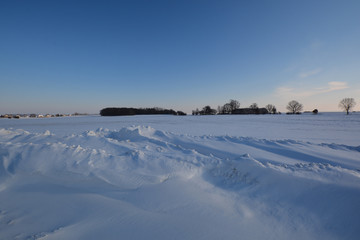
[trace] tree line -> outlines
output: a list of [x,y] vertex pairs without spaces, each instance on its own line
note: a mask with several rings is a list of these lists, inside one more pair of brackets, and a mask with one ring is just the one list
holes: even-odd
[[100,111],[100,115],[103,116],[121,116],[142,115],[154,115],[158,114],[167,115],[185,115],[187,114],[181,111],[176,111],[172,109],[165,109],[156,107],[152,108],[124,108],[126,107],[119,108],[113,107],[111,108],[105,108]]
[[[245,108],[240,108],[240,104],[237,100],[231,99],[226,103],[222,106],[218,106],[217,109],[213,109],[208,105],[204,107],[201,110],[197,109],[192,111],[192,115],[212,115],[219,114],[217,115],[232,114],[282,114],[277,111],[276,107],[272,104],[268,104],[263,108],[259,108],[257,103],[252,103],[249,107]],[[295,100],[293,100],[287,103],[286,109],[288,110],[287,114],[300,114],[303,110],[303,104],[302,104]],[[355,107],[356,103],[353,98],[345,98],[340,101],[339,106],[342,110],[346,111],[347,116],[351,110]],[[315,108],[312,112],[316,115],[319,111]]]
[[[281,114],[273,104],[268,104],[264,107],[260,108],[257,103],[253,103],[248,107],[240,108],[240,102],[230,98],[229,102],[217,107],[217,109],[213,109],[208,105],[204,107],[201,110],[197,109],[192,111],[192,115],[212,115],[219,114],[217,115],[232,114]],[[165,109],[156,107],[152,108],[128,108],[124,107],[120,108],[113,107],[109,108],[105,108],[100,111],[100,116],[120,116],[143,115],[154,115],[158,114],[177,115],[185,115],[187,114],[181,111],[176,111],[172,109]],[[286,109],[288,110],[287,114],[300,114],[303,110],[303,105],[294,99],[287,104]],[[355,107],[356,103],[353,98],[345,98],[340,101],[339,106],[338,107],[345,111],[347,115]],[[317,115],[318,111],[319,110],[315,109],[312,112]]]
[[212,115],[219,114],[217,115],[236,114],[274,114],[278,113],[276,108],[274,105],[270,104],[266,105],[264,108],[260,108],[257,103],[252,103],[249,107],[245,108],[240,108],[240,104],[238,100],[230,99],[228,103],[226,103],[222,106],[218,106],[217,109],[213,109],[208,105],[204,107],[200,110],[197,108],[198,109],[192,111],[192,115]]

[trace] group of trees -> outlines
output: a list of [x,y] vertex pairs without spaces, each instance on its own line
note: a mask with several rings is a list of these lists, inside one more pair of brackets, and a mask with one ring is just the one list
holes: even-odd
[[217,113],[220,114],[232,114],[235,110],[240,108],[240,103],[236,100],[232,99],[227,103],[222,106],[218,106],[218,108]]
[[199,110],[197,107],[197,109],[192,111],[192,115],[213,115],[217,114],[217,110],[216,109],[212,109],[209,105],[206,106],[201,109],[203,110]]
[[240,108],[240,103],[236,100],[232,99],[227,103],[222,106],[218,106],[217,110],[215,109],[213,109],[208,105],[202,108],[202,110],[197,109],[192,111],[192,115],[206,115],[225,114],[233,114],[235,110]]
[[259,108],[257,103],[255,103],[251,104],[248,108],[240,108],[240,104],[237,100],[231,99],[230,99],[228,103],[226,103],[222,106],[218,106],[217,109],[213,109],[208,105],[202,108],[201,110],[197,109],[192,111],[192,115],[213,115],[217,114],[221,115],[228,114],[270,114],[268,113],[276,114],[277,110],[275,106],[271,104],[266,105],[265,108]]
[[277,112],[277,110],[275,106],[271,104],[266,105],[265,107],[269,113],[276,114]]
[[119,116],[138,115],[148,115],[159,114],[178,115],[185,115],[187,114],[181,111],[174,111],[173,109],[167,110],[169,109],[155,108],[138,108],[140,109],[134,108],[105,108],[100,111],[100,115],[103,116]]
[[[266,105],[265,108],[259,108],[257,103],[253,103],[247,108],[240,108],[240,103],[236,100],[232,99],[227,103],[222,106],[218,106],[217,110],[212,108],[208,105],[202,108],[201,110],[197,109],[192,111],[192,115],[204,115],[227,114],[274,114],[279,113],[274,105],[270,104]],[[186,115],[186,113],[179,111],[174,111],[173,109],[153,108],[105,108],[100,111],[100,116],[115,116],[136,115],[159,114],[182,115]],[[289,112],[286,114],[300,114],[303,110],[303,105],[297,101],[293,100],[287,104],[286,108]],[[340,101],[339,106],[342,110],[346,111],[347,115],[353,109],[356,104],[355,100],[352,98],[345,98]],[[311,111],[315,114],[319,113],[317,109]]]
[[[354,99],[352,98],[343,98],[339,103],[339,108],[340,108],[344,111],[346,111],[347,116],[351,110],[355,107],[356,103]],[[296,114],[300,113],[303,109],[303,105],[298,102],[293,100],[288,103],[287,108],[292,114]],[[312,111],[316,114],[318,113],[318,110],[316,109]]]
[[[339,106],[342,110],[346,111],[347,116],[351,110],[355,107],[356,103],[354,99],[352,98],[345,98],[340,101]],[[298,102],[294,100],[293,100],[289,102],[286,108],[289,110],[289,113],[294,114],[300,114],[303,109],[303,105]],[[314,114],[317,114],[319,110],[315,109],[313,111]]]
[[[259,108],[257,103],[253,103],[247,108],[240,109],[240,103],[236,100],[231,99],[230,101],[222,106],[218,106],[217,110],[212,108],[208,105],[202,108],[202,110],[197,109],[192,111],[192,115],[204,115],[227,114],[259,114],[270,113],[274,114],[278,113],[276,107],[271,104],[266,105],[265,108]],[[293,100],[287,104],[286,109],[288,110],[287,114],[300,114],[303,110],[303,105],[297,101]],[[340,101],[339,106],[342,109],[348,114],[353,109],[356,104],[355,100],[352,98],[345,98]],[[316,115],[319,111],[315,108],[312,112]],[[266,112],[263,110],[266,109]]]

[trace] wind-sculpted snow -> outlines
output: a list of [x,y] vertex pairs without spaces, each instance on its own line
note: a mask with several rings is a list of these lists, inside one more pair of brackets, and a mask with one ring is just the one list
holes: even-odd
[[7,239],[357,239],[360,234],[360,150],[360,146],[349,146],[341,144],[315,143],[291,140],[270,140],[247,137],[181,135],[141,126],[135,126],[111,130],[102,128],[65,136],[58,136],[48,131],[37,133],[11,129],[0,129],[0,239]]

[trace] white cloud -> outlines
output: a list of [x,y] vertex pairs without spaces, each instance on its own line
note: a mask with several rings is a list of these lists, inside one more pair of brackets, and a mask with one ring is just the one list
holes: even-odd
[[318,88],[308,89],[296,89],[288,87],[280,87],[276,89],[276,95],[284,97],[307,97],[325,93],[336,91],[349,88],[346,82],[331,81],[333,82],[327,82],[327,86]]
[[292,88],[284,87],[280,87],[276,89],[276,93],[280,95],[286,95],[290,94],[294,92],[294,89]]
[[300,73],[299,76],[301,78],[306,78],[310,76],[315,75],[323,71],[322,70],[321,68],[316,68],[318,69],[313,69],[313,70]]
[[346,82],[331,81],[333,82],[328,82],[328,86],[324,88],[320,89],[317,89],[324,92],[329,92],[333,91],[340,90],[348,88],[348,86]]

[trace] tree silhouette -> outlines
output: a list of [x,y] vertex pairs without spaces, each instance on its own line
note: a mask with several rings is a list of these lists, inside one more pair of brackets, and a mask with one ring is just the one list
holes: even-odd
[[227,103],[223,106],[222,111],[223,109],[223,114],[231,114],[233,110],[233,108],[230,103]]
[[275,114],[276,112],[277,111],[275,106],[271,104],[266,105],[265,108],[269,111],[267,112]]
[[216,114],[216,110],[211,108],[208,104],[207,106],[204,107],[200,113],[202,115],[214,115]]
[[346,111],[347,115],[348,115],[351,110],[356,104],[355,100],[352,98],[345,98],[341,100],[339,104],[339,107],[345,111]]
[[105,108],[100,111],[100,115],[103,116],[120,116],[137,115],[141,115],[160,114],[181,115],[186,114],[182,112],[181,111],[177,112],[172,109],[165,109],[156,107],[154,108],[128,108],[122,107],[124,108],[117,108],[113,107],[111,108]]
[[240,108],[240,104],[237,100],[231,99],[228,104],[229,104],[231,108],[231,112],[232,112],[237,109]]
[[291,112],[289,113],[295,114],[299,114],[303,109],[303,105],[298,102],[294,100],[293,100],[289,102],[286,108]]
[[258,103],[254,103],[250,105],[249,108],[252,109],[258,109],[259,108],[257,104]]

